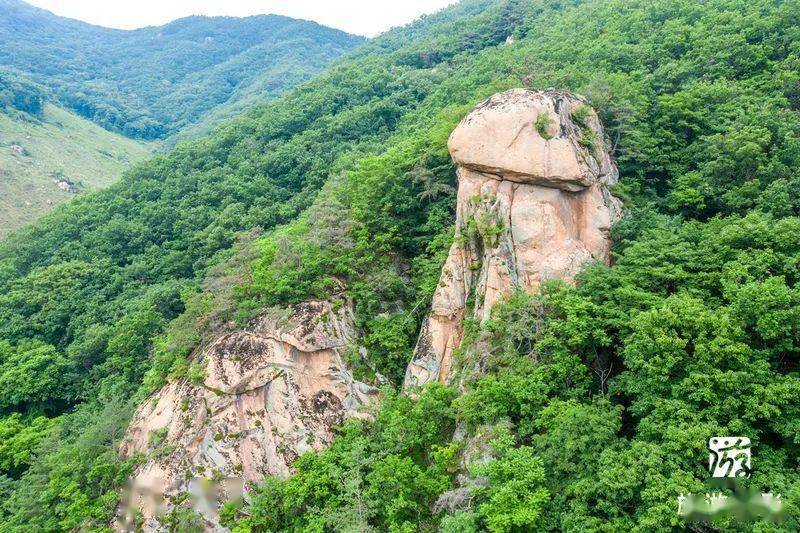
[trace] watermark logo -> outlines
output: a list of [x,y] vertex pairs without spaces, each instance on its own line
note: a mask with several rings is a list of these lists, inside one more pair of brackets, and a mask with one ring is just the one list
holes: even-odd
[[709,471],[714,478],[735,477],[749,478],[751,473],[751,440],[746,437],[713,437],[708,441],[709,459]]
[[729,517],[734,517],[743,522],[750,522],[760,519],[766,519],[780,522],[786,518],[781,495],[768,492],[762,492],[753,487],[747,487],[747,479],[752,474],[751,463],[752,459],[751,440],[746,437],[711,437],[708,442],[709,459],[708,470],[711,477],[708,481],[709,486],[719,489],[705,494],[679,494],[678,499],[678,514],[685,518],[687,522],[702,522]]

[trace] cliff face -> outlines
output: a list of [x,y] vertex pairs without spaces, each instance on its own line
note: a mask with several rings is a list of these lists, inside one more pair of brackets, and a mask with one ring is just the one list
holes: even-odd
[[571,279],[588,261],[609,261],[611,225],[620,217],[620,203],[607,189],[618,181],[618,173],[605,147],[604,133],[596,115],[581,97],[561,92],[514,89],[494,96],[476,107],[451,134],[448,146],[454,161],[459,165],[456,234],[433,299],[432,310],[423,325],[413,358],[406,371],[405,388],[437,380],[446,382],[451,374],[454,351],[461,343],[463,319],[469,315],[480,320],[488,319],[492,306],[501,298],[516,290],[535,291],[543,281],[551,279]]
[[[221,336],[200,352],[198,359],[206,375],[202,381],[185,378],[170,383],[143,404],[134,416],[121,450],[123,455],[143,454],[147,458],[133,476],[127,508],[139,508],[147,521],[146,530],[158,529],[151,519],[169,506],[169,499],[188,493],[196,499],[195,505],[211,523],[215,523],[217,499],[227,500],[241,492],[245,484],[259,482],[267,475],[288,476],[292,460],[307,451],[325,447],[333,437],[333,426],[340,425],[346,416],[359,416],[358,407],[377,392],[373,387],[355,381],[345,367],[340,351],[356,340],[351,308],[346,304],[335,310],[329,302],[311,301],[292,307],[285,316],[265,315],[253,322],[249,328]],[[201,480],[216,480],[220,499],[204,489]]]

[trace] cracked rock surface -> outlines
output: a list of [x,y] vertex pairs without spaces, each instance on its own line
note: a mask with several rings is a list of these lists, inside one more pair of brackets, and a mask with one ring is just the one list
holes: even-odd
[[[288,476],[292,461],[305,452],[325,448],[333,437],[333,428],[341,424],[346,416],[362,416],[358,408],[373,397],[377,390],[353,379],[341,356],[342,350],[356,340],[351,306],[346,304],[336,308],[324,301],[310,301],[291,307],[287,314],[266,314],[258,318],[246,329],[220,336],[200,351],[197,358],[206,373],[201,383],[184,378],[171,382],[142,404],[134,416],[121,449],[123,457],[141,453],[146,459],[132,476],[129,507],[142,511],[146,530],[157,531],[160,527],[153,518],[171,507],[171,502],[188,494],[198,500],[195,507],[200,509],[210,529],[216,529],[218,503],[240,494],[245,486],[260,482],[267,475]],[[216,486],[209,490],[208,480],[216,481]]]
[[608,187],[618,182],[618,172],[606,148],[605,138],[599,119],[583,98],[564,92],[513,89],[493,96],[476,107],[451,134],[448,145],[452,158],[458,165],[458,184],[456,234],[433,299],[431,312],[423,324],[413,358],[407,369],[404,387],[421,385],[431,381],[447,381],[451,374],[454,352],[462,340],[462,320],[469,315],[482,321],[489,318],[491,309],[501,298],[516,290],[536,291],[543,281],[553,279],[571,280],[587,262],[610,260],[610,228],[620,215],[621,202],[610,194]]

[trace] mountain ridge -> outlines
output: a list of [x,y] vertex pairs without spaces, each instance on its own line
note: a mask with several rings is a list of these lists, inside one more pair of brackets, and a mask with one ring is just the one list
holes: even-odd
[[[62,139],[75,155],[75,137],[83,137],[89,143],[78,158],[85,168],[102,175],[95,180],[47,147],[20,166],[3,154],[3,171],[10,177],[0,182],[0,195],[4,196],[1,216],[3,236],[35,219],[53,206],[68,200],[77,190],[81,194],[98,186],[107,186],[121,176],[123,168],[111,164],[88,139],[95,139],[107,150],[142,154],[146,152],[114,136],[118,133],[136,141],[163,140],[162,150],[188,139],[208,133],[232,116],[278,95],[313,76],[344,53],[365,40],[313,22],[277,15],[257,15],[246,18],[190,16],[161,25],[132,30],[106,28],[59,16],[17,0],[1,0],[0,5],[0,89],[13,97],[9,82],[15,79],[38,90],[38,100],[49,102],[50,116],[68,117],[64,122],[73,129],[71,133],[51,129],[53,145]],[[33,126],[34,117],[5,123],[16,136],[37,138],[40,131]],[[50,178],[48,173],[65,171],[84,186],[69,189],[74,192],[65,195]],[[108,130],[109,135],[90,135],[78,116]],[[23,198],[25,191],[37,191],[29,198]],[[17,84],[16,95],[26,92]]]
[[[201,119],[203,114],[234,96],[234,89],[241,91],[258,79],[270,79],[276,87],[257,91],[261,100],[269,98],[318,72],[332,60],[363,42],[364,38],[323,26],[317,23],[278,15],[257,15],[245,18],[190,16],[162,25],[130,30],[107,28],[57,16],[45,10],[18,1],[6,0],[0,18],[0,65],[15,67],[36,81],[50,87],[65,106],[106,127],[134,137],[161,138]],[[234,70],[216,69],[254,47],[261,47],[261,54],[251,54]],[[295,74],[285,78],[286,69],[269,70],[285,62]]]

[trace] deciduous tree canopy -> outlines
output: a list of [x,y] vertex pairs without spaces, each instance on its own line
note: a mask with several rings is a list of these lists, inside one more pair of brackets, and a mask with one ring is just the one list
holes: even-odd
[[[0,435],[11,435],[0,453],[0,522],[10,531],[104,528],[113,514],[120,486],[137,459],[121,462],[114,450],[134,403],[169,379],[190,371],[189,353],[214,320],[245,320],[259,309],[342,292],[353,299],[367,354],[352,361],[365,379],[381,372],[398,386],[453,235],[455,175],[446,150],[447,135],[470,108],[493,93],[513,86],[554,87],[584,93],[603,119],[620,171],[627,214],[615,228],[614,267],[593,266],[580,275],[578,286],[548,285],[539,296],[514,295],[483,325],[468,322],[458,358],[465,369],[479,360],[483,373],[464,373],[463,391],[436,385],[411,398],[389,389],[373,421],[349,421],[328,451],[299,458],[289,480],[268,480],[250,502],[228,504],[223,520],[237,531],[305,530],[450,531],[670,531],[685,526],[676,509],[678,493],[706,491],[707,439],[714,435],[747,435],[758,453],[751,484],[783,495],[789,518],[781,525],[759,523],[760,531],[795,531],[798,527],[800,411],[798,262],[800,258],[800,5],[796,0],[572,1],[470,0],[379,37],[301,88],[227,123],[211,137],[188,143],[135,168],[114,188],[78,199],[0,245],[0,378],[21,386],[0,389]],[[455,488],[459,446],[470,437],[492,448],[490,461],[470,467],[469,504],[448,509],[434,504]],[[748,530],[731,519],[707,527],[727,531]],[[192,517],[175,514],[171,523],[192,523]]]

